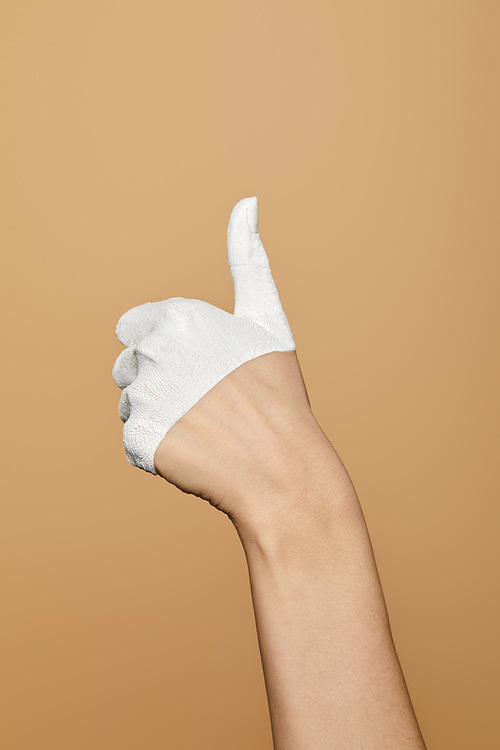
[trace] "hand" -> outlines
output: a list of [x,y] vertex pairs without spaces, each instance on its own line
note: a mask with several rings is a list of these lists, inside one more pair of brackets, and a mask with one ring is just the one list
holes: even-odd
[[130,463],[165,478],[183,491],[204,498],[231,518],[243,544],[247,561],[275,747],[353,747],[425,749],[394,646],[383,595],[369,536],[357,495],[342,461],[314,418],[298,362],[293,339],[257,229],[257,199],[248,197],[234,206],[228,228],[228,256],[235,289],[235,307],[233,315],[199,300],[178,298],[142,305],[126,312],[117,324],[118,339],[128,347],[117,358],[112,374],[123,391],[118,410],[124,423],[123,440]]
[[120,342],[127,346],[117,359],[113,368],[113,379],[123,391],[119,404],[119,415],[124,422],[123,441],[128,462],[154,474],[159,474],[185,492],[202,497],[229,514],[234,513],[240,498],[251,490],[262,498],[289,476],[289,454],[298,426],[319,429],[310,410],[307,394],[296,355],[294,340],[271,273],[268,259],[257,230],[258,218],[257,198],[240,200],[232,210],[227,233],[228,256],[235,292],[235,306],[233,315],[201,300],[178,298],[140,305],[126,312],[118,321],[116,332]]

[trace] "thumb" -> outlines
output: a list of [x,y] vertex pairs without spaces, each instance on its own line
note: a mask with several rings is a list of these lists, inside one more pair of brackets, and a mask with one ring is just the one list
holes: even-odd
[[258,205],[257,196],[239,200],[232,210],[227,231],[227,248],[229,264],[233,280],[235,295],[234,315],[252,320],[273,334],[291,349],[295,349],[293,337],[272,276],[267,255],[258,233]]

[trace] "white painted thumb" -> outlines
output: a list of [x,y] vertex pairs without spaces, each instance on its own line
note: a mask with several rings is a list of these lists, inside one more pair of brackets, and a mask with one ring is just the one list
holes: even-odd
[[282,306],[271,271],[267,255],[258,233],[258,205],[257,196],[239,200],[232,210],[227,231],[227,246],[228,258],[234,286],[235,296],[234,316],[251,319],[281,339],[286,338],[293,349],[293,340],[287,319]]

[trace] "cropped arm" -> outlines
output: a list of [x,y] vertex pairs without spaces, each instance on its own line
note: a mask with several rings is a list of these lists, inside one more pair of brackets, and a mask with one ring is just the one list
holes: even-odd
[[[425,749],[393,642],[385,603],[368,532],[358,497],[337,453],[318,428],[317,454],[321,457],[313,475],[319,479],[307,481],[279,499],[277,505],[287,509],[273,524],[253,524],[237,530],[243,543],[248,566],[256,622],[271,719],[275,750],[352,750],[359,748],[374,750],[410,750]],[[306,451],[315,451],[308,433]],[[297,450],[301,450],[299,435]]]

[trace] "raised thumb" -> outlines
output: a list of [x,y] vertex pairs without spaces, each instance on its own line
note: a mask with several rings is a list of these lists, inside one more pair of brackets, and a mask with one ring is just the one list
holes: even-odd
[[239,200],[232,210],[227,231],[227,248],[229,264],[233,280],[235,296],[234,316],[251,319],[276,336],[290,350],[295,349],[292,333],[281,303],[271,271],[267,255],[258,233],[258,205],[257,196]]

